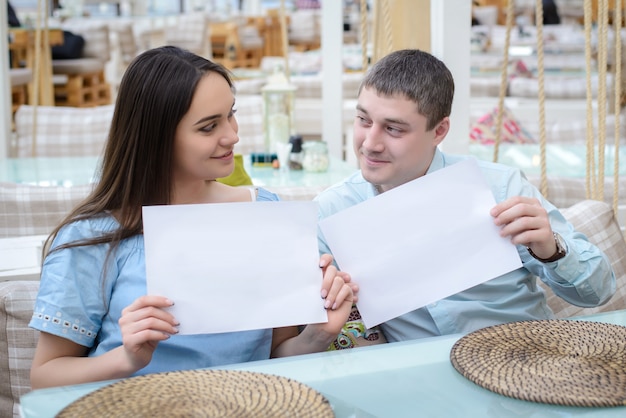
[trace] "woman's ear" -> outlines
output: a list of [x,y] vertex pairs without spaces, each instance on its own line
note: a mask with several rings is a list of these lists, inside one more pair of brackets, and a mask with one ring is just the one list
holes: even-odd
[[434,141],[434,145],[437,146],[441,143],[446,136],[449,131],[450,125],[450,117],[444,117],[437,125],[434,129],[435,134],[433,139]]

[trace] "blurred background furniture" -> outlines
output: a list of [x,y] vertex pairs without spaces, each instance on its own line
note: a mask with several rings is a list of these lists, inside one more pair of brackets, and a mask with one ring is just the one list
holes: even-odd
[[111,88],[105,76],[105,65],[111,59],[108,26],[104,24],[91,22],[87,20],[72,19],[62,23],[63,30],[82,36],[85,42],[81,57],[76,59],[56,59],[52,61],[53,73],[55,77],[54,98],[55,105],[60,106],[87,107],[111,104]]
[[59,186],[42,186],[4,182],[0,182],[0,238],[40,235],[48,235],[72,209],[76,205],[93,189],[91,184],[76,185],[71,187]]
[[15,115],[15,113],[20,106],[28,103],[28,85],[32,82],[33,76],[32,70],[29,68],[11,68],[9,72],[11,87],[12,114]]
[[111,48],[111,58],[112,62],[109,68],[109,71],[105,71],[107,78],[112,85],[113,95],[115,97],[122,77],[126,69],[130,63],[140,52],[140,47],[134,32],[132,22],[125,20],[115,20],[108,23]]
[[29,374],[39,333],[29,328],[28,323],[32,315],[35,300],[39,286],[39,281],[9,281],[0,283],[0,373],[3,377],[3,383],[0,387],[0,416],[17,418],[21,416],[19,410],[19,398],[31,390]]
[[[15,113],[15,124],[16,136],[11,155],[17,157],[98,156],[102,154],[109,130],[114,109],[114,104],[83,108],[56,106],[38,106],[22,105]],[[37,123],[33,125],[34,112],[37,112]],[[34,134],[34,126],[36,126],[36,138]]]
[[214,60],[220,63],[230,69],[237,68],[259,68],[264,50],[264,40],[261,36],[256,25],[238,21],[210,23],[210,41]]
[[[29,84],[28,89],[29,97],[28,102],[32,104],[36,103],[43,105],[54,105],[53,78],[53,73],[50,46],[59,45],[63,43],[63,34],[62,30],[56,28],[52,29],[37,31],[31,28],[9,28],[9,49],[11,57],[11,64],[12,68],[29,68],[32,73],[32,78]],[[41,52],[37,56],[37,38],[39,35],[39,47]],[[35,68],[37,65],[37,72]]]
[[208,17],[202,12],[193,12],[179,15],[173,25],[168,25],[164,31],[165,44],[177,46],[191,51],[199,55],[210,59],[212,56],[211,43],[208,41],[209,31]]
[[294,11],[290,15],[290,19],[288,27],[288,33],[289,45],[294,47],[295,50],[301,52],[311,50],[319,49],[321,45],[321,13],[319,9],[302,9]]

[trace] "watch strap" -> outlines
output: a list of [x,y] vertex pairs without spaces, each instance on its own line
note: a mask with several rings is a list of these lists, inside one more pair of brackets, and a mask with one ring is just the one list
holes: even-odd
[[556,246],[556,251],[551,257],[547,258],[541,258],[534,254],[530,247],[527,247],[529,254],[534,258],[543,263],[552,262],[556,261],[566,256],[566,248],[562,244],[562,239],[558,233],[552,232],[554,237]]

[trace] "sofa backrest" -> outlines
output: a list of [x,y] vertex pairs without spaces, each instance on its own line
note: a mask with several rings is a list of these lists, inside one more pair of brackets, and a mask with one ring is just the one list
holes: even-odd
[[22,184],[0,182],[0,238],[37,235],[48,235],[71,210],[83,199],[87,196],[92,189],[92,185],[85,185],[68,187],[60,186],[37,186]]
[[0,377],[0,416],[19,418],[19,401],[20,397],[30,391],[30,370],[38,338],[39,332],[27,327],[33,312],[35,300],[39,286],[39,281],[8,281],[0,283]]
[[[37,106],[23,105],[19,107],[15,115],[16,141],[12,154],[17,157],[40,157],[95,156],[102,155],[110,127],[114,109],[114,104],[83,108],[60,106]],[[33,156],[33,124],[35,111],[37,130]]]
[[558,318],[577,316],[615,310],[626,309],[626,241],[611,207],[608,203],[594,200],[584,200],[568,208],[561,209],[561,212],[568,221],[573,224],[576,230],[585,234],[590,241],[604,251],[611,263],[616,277],[617,289],[613,297],[604,305],[591,308],[585,308],[573,305],[558,297],[540,279],[536,280],[546,293],[548,304]]

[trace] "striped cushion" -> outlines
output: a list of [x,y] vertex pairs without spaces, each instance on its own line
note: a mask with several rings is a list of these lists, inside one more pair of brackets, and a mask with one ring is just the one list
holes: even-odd
[[[586,179],[569,177],[549,176],[547,179],[548,188],[547,199],[558,208],[568,208],[586,199],[587,199],[586,190]],[[604,203],[612,204],[613,197],[614,183],[612,178],[606,177],[604,183]],[[622,177],[619,181],[618,196],[621,197],[626,196],[626,180]],[[539,176],[528,176],[529,180],[538,188],[541,188],[541,180]]]
[[3,382],[0,386],[0,417],[19,417],[19,398],[30,391],[30,369],[38,337],[38,331],[28,328],[28,323],[32,315],[35,300],[39,286],[39,281],[9,281],[0,283],[0,372]]
[[236,152],[242,154],[249,154],[257,152],[264,152],[265,146],[263,124],[263,100],[261,95],[237,95],[235,107],[238,110],[235,116],[239,126],[238,135],[240,140],[235,146]]
[[548,304],[558,318],[587,315],[598,312],[626,309],[626,242],[610,205],[604,202],[591,200],[585,200],[565,209],[561,209],[562,214],[572,223],[577,230],[585,234],[589,240],[603,250],[611,262],[617,281],[617,290],[614,296],[604,305],[591,308],[584,308],[573,305],[558,297],[544,284],[539,280],[540,286],[547,292]]
[[[97,156],[102,153],[106,142],[113,114],[114,104],[87,108],[81,108],[54,106],[38,106],[36,117],[37,122],[36,153],[37,157],[78,156]],[[35,110],[33,106],[23,105],[16,111],[15,120],[17,139],[14,154],[18,157],[32,157],[33,123]]]
[[0,183],[0,238],[33,235],[48,235],[78,202],[85,198],[91,190],[92,185],[85,185],[68,187],[58,186],[36,186],[12,183]]

